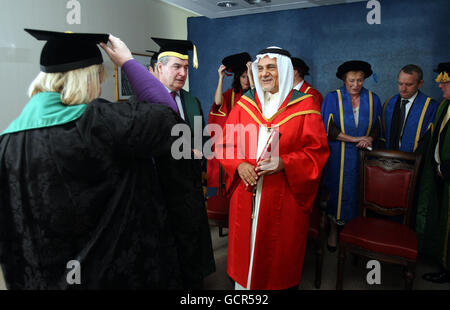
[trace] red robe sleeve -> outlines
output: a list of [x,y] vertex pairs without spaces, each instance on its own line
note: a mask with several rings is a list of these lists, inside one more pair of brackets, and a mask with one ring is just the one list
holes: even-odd
[[302,130],[299,132],[297,140],[300,144],[299,148],[293,151],[279,156],[283,159],[285,173],[288,185],[297,203],[302,207],[307,208],[307,212],[311,211],[316,194],[320,183],[322,171],[328,159],[329,153],[327,138],[323,123],[320,115],[316,114],[306,114],[303,118]]
[[[243,147],[238,140],[238,135],[236,130],[233,135],[230,131],[227,136],[227,125],[237,126],[238,125],[246,125],[245,121],[241,120],[239,111],[243,109],[239,106],[235,106],[232,110],[223,129],[223,134],[222,139],[219,139],[216,145],[216,155],[225,171],[228,176],[226,179],[227,196],[231,196],[234,190],[241,180],[237,172],[237,168],[242,162],[250,162],[245,159],[245,151],[241,148]],[[246,141],[245,149],[248,150],[249,141]],[[251,164],[255,165],[254,160]],[[231,157],[230,154],[234,154]]]
[[[228,89],[223,95],[223,104],[219,106],[214,102],[211,107],[210,111],[208,115],[208,124],[216,124],[223,127],[227,119],[230,112],[232,95],[232,89]],[[219,162],[213,158],[208,160],[207,165],[207,181],[208,187],[219,187]],[[213,139],[216,133],[209,127],[209,132],[210,138]],[[215,151],[215,146],[214,144],[212,150]]]
[[223,118],[225,121],[230,112],[232,103],[231,104],[232,90],[231,88],[222,94],[223,98],[223,102],[220,106],[215,103],[215,101],[211,107],[209,115],[209,122],[217,123],[222,124],[225,122],[221,121]]

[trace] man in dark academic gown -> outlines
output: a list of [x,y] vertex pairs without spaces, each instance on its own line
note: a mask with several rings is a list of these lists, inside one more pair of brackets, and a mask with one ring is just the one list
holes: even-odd
[[429,273],[422,276],[425,280],[437,283],[450,283],[450,202],[449,198],[450,192],[450,75],[450,62],[439,64],[435,72],[439,74],[436,80],[443,93],[443,100],[438,109],[435,120],[435,126],[430,144],[425,155],[425,161],[423,175],[419,188],[419,197],[416,230],[418,235],[419,247],[419,251],[433,258],[442,268],[441,272],[433,273]]
[[321,106],[323,101],[323,97],[321,93],[310,85],[306,80],[304,80],[305,75],[309,75],[309,68],[303,60],[299,58],[293,57],[291,59],[293,65],[294,71],[294,89],[306,94],[312,94]]
[[[41,92],[33,96],[20,115],[0,137],[0,260],[8,289],[129,288],[156,289],[195,289],[201,287],[203,278],[215,270],[208,224],[201,189],[198,180],[198,163],[192,160],[173,161],[169,150],[175,137],[171,137],[172,126],[183,121],[170,107],[171,100],[160,83],[154,78],[156,94],[147,98],[161,104],[153,104],[146,102],[127,102],[111,103],[102,99],[97,99],[88,104],[64,105],[58,92]],[[102,57],[96,43],[108,41],[108,35],[72,34],[27,30],[38,39],[47,41],[41,55],[41,71],[48,73],[64,72],[102,63]],[[80,265],[78,281],[71,282],[73,261]],[[111,36],[112,51],[122,42]],[[130,59],[118,65],[137,65],[129,52]]]
[[433,123],[439,103],[423,93],[419,90],[423,83],[423,73],[420,67],[413,65],[407,65],[400,70],[398,77],[398,87],[399,93],[386,101],[383,108],[382,121],[386,149],[398,150],[406,152],[417,152],[421,153],[425,152],[427,144],[431,135]]
[[[158,54],[157,73],[159,79],[174,99],[178,107],[179,113],[181,117],[189,126],[193,135],[195,134],[199,137],[198,141],[192,140],[192,146],[195,150],[196,155],[202,156],[199,152],[202,152],[204,140],[203,135],[203,128],[205,127],[204,116],[201,106],[200,101],[189,92],[183,89],[188,75],[189,58],[188,51],[193,50],[193,67],[198,68],[196,48],[191,41],[183,40],[177,40],[158,38],[151,38],[161,47]],[[195,127],[195,118],[200,123]],[[206,161],[202,164],[206,165]]]

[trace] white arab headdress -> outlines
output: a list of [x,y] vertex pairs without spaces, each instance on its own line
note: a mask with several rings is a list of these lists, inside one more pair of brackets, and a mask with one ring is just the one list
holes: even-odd
[[[293,68],[291,60],[291,56],[288,51],[276,46],[271,46],[259,52],[255,60],[252,64],[252,72],[256,90],[262,106],[262,110],[264,117],[269,118],[276,112],[289,94],[293,87],[293,74],[294,76]],[[271,108],[269,112],[265,106],[265,99],[264,92],[259,82],[258,75],[258,64],[259,60],[266,56],[272,58],[276,58],[277,60],[279,91],[279,98],[276,107]]]

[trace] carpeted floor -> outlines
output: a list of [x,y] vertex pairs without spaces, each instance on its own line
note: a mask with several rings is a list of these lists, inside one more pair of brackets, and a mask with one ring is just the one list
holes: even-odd
[[[367,275],[370,270],[365,267],[366,262],[361,259],[355,267],[350,256],[346,261],[344,273],[344,282],[343,286],[345,290],[404,290],[404,283],[402,273],[402,267],[388,264],[381,264],[381,284],[369,285],[366,280]],[[210,290],[233,290],[234,286],[226,272],[227,244],[227,237],[219,237],[218,227],[211,227],[211,231],[216,265],[216,272],[212,274],[205,279],[205,289]],[[416,269],[416,275],[413,288],[415,290],[450,290],[450,283],[444,284],[434,284],[423,280],[421,276],[423,273],[436,271],[437,266],[421,257],[419,257]],[[336,282],[337,256],[337,252],[331,253],[325,249],[322,278],[321,290],[334,290]],[[314,246],[308,243],[302,276],[302,280],[299,286],[299,290],[317,290],[314,286],[315,265]],[[2,274],[0,269],[0,290],[6,289]]]
[[[366,278],[371,269],[366,269],[366,261],[359,259],[358,264],[354,266],[350,255],[346,260],[344,271],[344,279],[343,286],[344,290],[404,290],[404,284],[402,267],[390,264],[381,263],[381,284],[368,285]],[[234,285],[226,274],[227,237],[219,237],[217,226],[211,228],[216,266],[216,272],[205,279],[205,288],[209,290],[230,290],[234,289]],[[450,290],[450,283],[442,284],[436,284],[425,281],[421,277],[423,273],[437,271],[437,266],[430,262],[426,261],[423,257],[419,257],[416,267],[416,276],[413,286],[413,290]],[[323,266],[321,290],[334,290],[336,285],[337,261],[338,251],[331,253],[325,249]],[[317,290],[314,286],[315,268],[314,244],[308,244],[303,269],[302,280],[299,286],[299,290]]]

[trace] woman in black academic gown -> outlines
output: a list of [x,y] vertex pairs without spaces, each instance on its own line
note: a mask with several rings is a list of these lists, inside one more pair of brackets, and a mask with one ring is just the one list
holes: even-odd
[[[20,115],[0,137],[0,261],[8,289],[126,288],[171,289],[194,289],[202,287],[203,278],[215,269],[208,224],[204,205],[201,182],[195,160],[174,160],[171,156],[171,144],[177,137],[171,137],[171,127],[183,120],[164,103],[172,100],[161,84],[151,85],[157,91],[147,98],[163,104],[154,104],[143,102],[124,102],[112,103],[99,98],[104,74],[101,52],[96,44],[108,42],[108,35],[62,33],[26,30],[38,39],[47,41],[41,53],[41,72],[29,88],[31,98]],[[119,39],[110,36],[112,47],[106,50],[114,61],[121,59],[137,68],[128,49]]]

